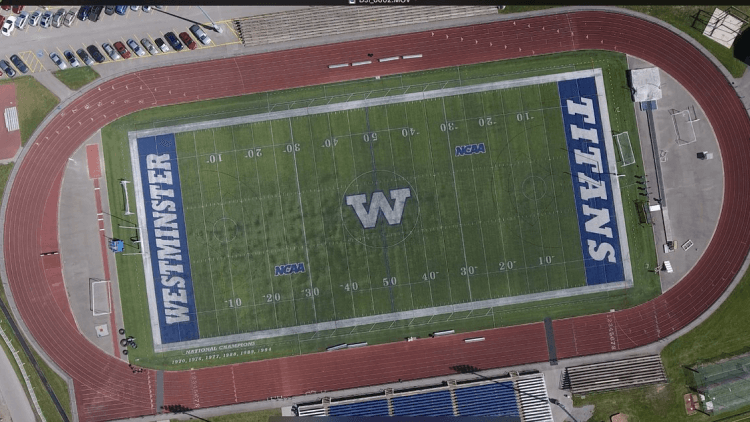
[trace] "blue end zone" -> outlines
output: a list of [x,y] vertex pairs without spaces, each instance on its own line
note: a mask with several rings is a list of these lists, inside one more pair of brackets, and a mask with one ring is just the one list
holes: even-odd
[[560,98],[575,199],[585,267],[587,285],[624,281],[624,273],[620,242],[615,212],[610,174],[595,81],[593,77],[557,82]]
[[199,335],[187,242],[174,134],[138,139],[138,150],[147,226],[156,301],[158,312],[162,344],[198,339]]

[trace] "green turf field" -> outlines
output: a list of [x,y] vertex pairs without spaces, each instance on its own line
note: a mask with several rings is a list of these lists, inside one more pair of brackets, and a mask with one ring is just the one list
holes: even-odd
[[[585,285],[570,176],[561,173],[569,168],[565,151],[554,144],[564,140],[555,84],[531,86],[256,123],[177,134],[178,155],[201,338],[406,310],[575,287]],[[639,198],[635,182],[621,178],[625,216],[634,270],[634,288],[473,310],[392,322],[370,322],[343,330],[325,330],[257,341],[238,354],[218,355],[208,350],[153,353],[141,256],[118,256],[117,263],[126,326],[142,346],[130,354],[141,365],[177,369],[320,351],[333,343],[365,341],[377,344],[451,328],[459,332],[538,321],[547,316],[557,318],[632,306],[659,294],[658,278],[644,269],[655,266],[653,235],[650,227],[639,226],[633,202]],[[579,52],[389,76],[376,80],[354,81],[146,110],[123,118],[102,129],[111,210],[124,208],[119,178],[132,180],[126,132],[130,131],[351,101],[601,67],[604,75],[613,132],[630,131],[636,158],[641,155],[627,86],[618,78],[627,66],[623,55],[604,52]],[[376,181],[379,190],[409,186],[413,195],[406,200],[401,226],[380,225],[370,234],[363,230],[345,196],[374,191]],[[306,272],[275,277],[275,265],[304,262]],[[485,142],[486,152],[457,157],[454,146]],[[638,173],[638,164],[618,170],[631,176]],[[115,236],[126,239],[133,232],[116,230]],[[185,355],[200,357],[188,362]]]
[[[585,277],[560,106],[556,83],[476,93],[180,133],[175,138],[201,338],[373,315],[584,286]],[[388,192],[401,187],[409,190],[399,223],[391,224],[382,217],[372,228],[364,228],[353,207],[344,203],[348,196],[364,193],[369,200],[376,191]],[[306,272],[278,276],[275,266],[302,262]],[[480,143],[484,149],[473,155],[456,155],[455,147]]]

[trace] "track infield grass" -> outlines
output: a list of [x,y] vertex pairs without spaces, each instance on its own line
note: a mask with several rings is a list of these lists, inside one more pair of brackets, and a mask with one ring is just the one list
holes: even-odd
[[[491,191],[493,173],[476,173],[486,164],[483,160],[511,160],[513,156],[526,157],[523,180],[546,173],[545,189],[570,189],[570,177],[551,177],[553,158],[561,154],[542,142],[527,143],[525,134],[514,151],[454,158],[454,170],[458,158],[461,172],[445,172],[450,162],[449,150],[443,149],[440,162],[429,155],[406,150],[406,147],[422,141],[424,149],[437,145],[437,135],[420,141],[417,133],[425,134],[433,123],[452,115],[457,122],[471,117],[474,125],[462,125],[455,132],[467,145],[494,136],[491,131],[503,129],[518,130],[517,136],[531,132],[538,136],[565,136],[559,131],[552,135],[548,125],[561,125],[557,92],[543,85],[445,98],[430,106],[429,101],[253,124],[177,135],[182,183],[192,184],[189,173],[210,179],[199,183],[207,186],[195,195],[214,196],[185,204],[186,219],[191,220],[191,206],[195,211],[217,213],[220,205],[212,209],[201,204],[222,204],[225,188],[236,198],[240,191],[254,194],[254,207],[233,208],[254,218],[240,216],[203,228],[204,260],[213,263],[206,254],[236,245],[242,248],[222,255],[216,263],[225,272],[258,275],[252,272],[268,273],[270,266],[303,261],[297,257],[305,248],[287,248],[288,239],[330,239],[326,222],[332,213],[341,215],[342,200],[320,180],[330,180],[339,190],[353,184],[371,183],[356,178],[374,160],[376,168],[397,173],[418,187],[420,203],[453,196],[453,204],[434,204],[446,212],[458,212],[456,204],[473,202],[479,206],[460,210],[464,228],[476,231],[472,238],[481,239],[485,230],[497,257],[506,253],[522,253],[518,258],[507,259],[525,270],[504,273],[507,292],[493,291],[486,268],[499,269],[500,259],[484,261],[489,245],[470,244],[465,261],[462,255],[447,257],[457,262],[436,262],[431,270],[430,259],[446,260],[443,244],[422,239],[423,236],[406,236],[400,253],[388,253],[395,275],[379,274],[357,280],[357,291],[345,282],[332,283],[332,274],[349,274],[345,264],[351,253],[382,269],[383,249],[369,251],[357,241],[351,242],[353,251],[342,252],[332,261],[330,247],[310,248],[311,258],[331,263],[312,275],[310,272],[264,280],[256,292],[246,289],[248,296],[232,303],[222,301],[236,299],[237,289],[226,298],[196,293],[198,308],[215,314],[201,323],[202,337],[277,325],[281,314],[281,323],[293,325],[317,317],[312,310],[313,297],[335,306],[315,306],[318,321],[572,286],[571,279],[584,282],[575,276],[574,253],[581,254],[578,236],[560,236],[563,225],[575,223],[575,215],[557,214],[543,223],[555,229],[519,228],[519,215],[522,220],[529,211],[513,211],[514,222],[507,221],[508,230],[535,230],[540,243],[564,250],[566,271],[548,271],[555,266],[546,265],[546,256],[562,257],[541,247],[525,254],[496,240],[506,222],[483,225],[484,215],[493,215],[497,221],[497,206],[520,204],[513,201],[496,201],[481,194],[481,190]],[[613,132],[629,131],[636,156],[640,155],[632,103],[623,76],[627,65],[624,56],[607,52],[578,52],[435,70],[151,109],[122,118],[102,129],[107,167],[111,210],[124,209],[119,179],[132,180],[126,131],[472,84],[602,67]],[[342,331],[321,332],[261,340],[242,355],[221,356],[189,363],[179,358],[184,352],[153,353],[141,256],[118,256],[117,263],[121,294],[129,299],[122,304],[128,333],[136,331],[141,347],[131,352],[141,365],[174,369],[204,366],[318,351],[333,343],[367,341],[369,344],[384,343],[414,335],[423,336],[441,329],[455,329],[457,332],[539,321],[547,316],[558,318],[629,307],[659,295],[658,277],[644,269],[655,265],[653,235],[649,226],[639,226],[634,203],[638,196],[632,177],[623,179],[622,196],[635,281],[633,289],[441,315],[392,323],[369,324]],[[538,118],[529,122],[547,122],[536,126],[517,119],[517,112],[490,128],[478,126],[478,117],[503,114],[503,110],[487,113],[487,108],[501,104],[506,109],[538,113]],[[279,209],[299,210],[298,181],[304,208],[320,216],[305,224],[270,226],[262,221],[280,221]],[[229,257],[255,251],[250,242],[270,242],[270,246],[260,245],[262,254],[274,252],[274,258],[253,269],[246,262],[235,268]],[[227,227],[237,236],[236,221],[243,221],[243,230],[266,231],[268,236],[245,236],[245,245],[237,241],[227,242]],[[446,279],[433,281],[431,273],[474,271],[474,276],[456,277],[460,282]],[[316,291],[310,277],[319,277],[333,288]],[[621,168],[618,172],[630,176],[639,174],[639,164]],[[535,169],[531,154],[545,155],[544,166]],[[277,145],[261,150],[261,157],[247,155],[259,145]],[[335,195],[329,202],[337,205],[327,210],[320,198],[326,195]],[[189,239],[191,262],[201,260]],[[376,132],[378,141],[364,142],[364,136]],[[133,235],[124,229],[114,236],[126,239]],[[466,175],[454,189],[453,175]],[[283,294],[303,296],[285,303]],[[234,283],[220,286],[223,292],[232,292]],[[299,143],[300,151],[286,152],[286,148]],[[232,168],[231,172],[217,171],[219,164]],[[467,263],[469,254],[480,262],[477,265]],[[448,131],[436,130],[441,136],[454,136]],[[413,284],[399,283],[399,278],[416,281]],[[533,199],[534,183],[526,182]],[[249,314],[263,308],[263,317]],[[302,150],[315,151],[304,159]],[[325,139],[338,144],[326,148]],[[317,177],[296,177],[317,172]],[[460,227],[453,238],[460,242]],[[405,236],[394,229],[390,236]],[[572,237],[570,246],[560,242]],[[355,271],[367,271],[367,263]],[[182,185],[186,199],[190,190]],[[377,142],[382,147],[368,151]],[[494,184],[502,177],[496,171]],[[446,178],[445,184],[431,179]],[[429,248],[438,247],[436,257]],[[207,182],[222,189],[211,189]],[[248,178],[237,176],[249,172]]]

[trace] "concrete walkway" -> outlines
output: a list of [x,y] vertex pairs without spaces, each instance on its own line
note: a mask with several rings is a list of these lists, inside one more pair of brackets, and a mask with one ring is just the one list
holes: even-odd
[[22,385],[13,368],[8,356],[4,353],[0,353],[0,393],[0,420],[5,421],[35,421],[35,415]]

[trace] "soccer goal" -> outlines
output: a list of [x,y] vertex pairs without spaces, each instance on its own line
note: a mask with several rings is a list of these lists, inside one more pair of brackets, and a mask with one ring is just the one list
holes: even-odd
[[110,288],[110,281],[106,280],[90,279],[90,288],[91,308],[93,316],[107,315],[111,313]]
[[622,167],[627,166],[635,163],[635,158],[631,143],[628,132],[627,131],[615,135],[619,149],[622,162]]

